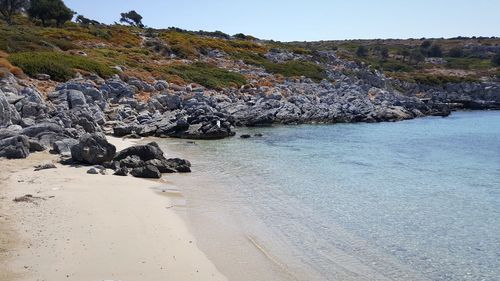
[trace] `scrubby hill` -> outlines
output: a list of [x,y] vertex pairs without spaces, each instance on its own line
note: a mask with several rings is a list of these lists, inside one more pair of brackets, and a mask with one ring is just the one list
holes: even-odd
[[188,31],[176,28],[162,29],[147,29],[139,22],[135,26],[105,25],[83,18],[86,24],[69,22],[59,27],[44,27],[38,22],[17,15],[14,25],[0,24],[0,157],[24,157],[31,151],[49,148],[63,154],[74,140],[86,133],[103,132],[117,136],[152,136],[214,139],[232,136],[236,126],[257,126],[279,124],[397,121],[431,115],[446,116],[455,108],[482,109],[500,109],[499,48],[497,38],[474,38],[403,40],[374,40],[307,42],[280,42],[260,40],[251,36],[240,34],[232,36],[220,32]]
[[[5,60],[22,69],[27,74],[33,77],[40,73],[49,74],[53,80],[64,81],[74,76],[77,71],[83,74],[94,73],[106,78],[118,73],[145,79],[162,79],[182,85],[194,82],[210,88],[240,87],[253,77],[250,70],[256,67],[262,68],[276,78],[305,76],[318,82],[327,78],[328,63],[321,53],[328,52],[340,59],[383,72],[385,76],[405,81],[431,85],[438,85],[450,82],[496,81],[499,77],[500,71],[493,58],[500,53],[500,38],[411,39],[407,40],[361,40],[281,43],[272,41],[264,41],[241,34],[232,36],[219,32],[195,32],[174,28],[161,30],[145,29],[130,26],[114,25],[66,23],[62,28],[41,27],[19,16],[14,26],[0,25],[0,49],[4,52],[2,61],[4,66],[10,67]],[[345,68],[344,74],[356,75]]]

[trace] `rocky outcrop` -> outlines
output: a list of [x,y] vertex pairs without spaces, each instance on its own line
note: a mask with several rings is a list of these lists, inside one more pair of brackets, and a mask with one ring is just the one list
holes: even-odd
[[[168,137],[198,139],[217,139],[234,136],[234,126],[267,126],[276,124],[370,122],[398,121],[426,116],[448,116],[451,109],[500,109],[500,82],[457,83],[434,86],[407,83],[386,78],[383,74],[357,62],[342,60],[332,51],[321,51],[305,55],[274,49],[265,55],[268,60],[278,63],[293,61],[307,61],[321,64],[326,70],[326,80],[316,81],[303,77],[275,79],[262,68],[239,62],[231,66],[231,70],[246,74],[249,78],[248,84],[238,89],[210,90],[197,85],[180,86],[162,81],[146,81],[123,74],[105,80],[95,75],[81,76],[56,86],[52,92],[43,94],[34,87],[25,85],[10,74],[0,80],[0,140],[17,137],[28,141],[28,152],[22,149],[24,145],[8,148],[3,155],[26,157],[29,153],[49,149],[54,153],[70,156],[72,147],[78,146],[84,136],[106,134],[122,137]],[[148,145],[121,152],[112,160],[100,144],[95,146],[101,153],[104,159],[95,159],[82,150],[76,151],[75,158],[85,163],[96,162],[112,162],[114,171],[122,167],[130,170],[147,165],[152,165],[162,172],[189,170],[183,166],[178,169],[166,163],[167,159],[159,154],[157,145]],[[219,56],[211,51],[214,60],[224,60],[225,55]],[[138,99],[136,95],[148,93],[149,99]]]

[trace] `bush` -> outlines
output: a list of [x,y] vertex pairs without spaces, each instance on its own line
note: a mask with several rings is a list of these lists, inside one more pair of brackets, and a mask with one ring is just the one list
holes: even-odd
[[446,76],[440,75],[422,74],[418,74],[413,77],[413,79],[416,83],[421,84],[437,86],[438,85],[442,85],[448,83],[453,83],[472,82],[476,82],[476,79],[468,77]]
[[441,49],[440,45],[434,44],[430,47],[430,48],[428,52],[428,56],[431,57],[442,57],[443,55],[442,49]]
[[324,68],[316,64],[309,62],[294,61],[290,61],[285,63],[275,63],[265,62],[264,65],[265,69],[269,72],[282,75],[286,77],[300,76],[304,76],[312,79],[318,82],[322,80],[327,78],[326,72]]
[[463,50],[462,47],[455,47],[451,49],[450,50],[448,54],[449,57],[458,58],[460,58],[464,56]]
[[498,66],[500,66],[500,52],[498,53],[493,57],[491,61],[493,65]]
[[381,67],[384,71],[401,72],[410,72],[414,70],[414,68],[405,63],[404,63],[397,61],[387,61],[381,63]]
[[363,58],[368,56],[368,49],[364,46],[362,45],[358,47],[356,51],[356,55],[359,57],[363,57]]
[[23,69],[25,73],[31,76],[42,73],[50,75],[53,80],[60,81],[65,81],[73,77],[78,69],[80,70],[97,74],[102,77],[108,77],[115,73],[115,71],[105,65],[92,60],[85,57],[69,55],[57,52],[25,52],[11,55],[9,59],[13,64]]
[[176,78],[178,81],[178,77],[182,78],[184,81],[197,83],[208,88],[219,89],[230,87],[239,87],[247,83],[244,76],[238,73],[232,72],[204,63],[195,63],[191,65],[175,65],[159,70],[167,75],[167,80],[172,81],[168,78]]

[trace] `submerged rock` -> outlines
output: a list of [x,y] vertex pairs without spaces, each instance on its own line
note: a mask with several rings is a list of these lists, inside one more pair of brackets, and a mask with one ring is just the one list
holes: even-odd
[[168,166],[180,173],[187,173],[191,172],[190,166],[191,168],[191,164],[188,160],[177,158],[169,158],[171,159],[167,159],[165,162]]

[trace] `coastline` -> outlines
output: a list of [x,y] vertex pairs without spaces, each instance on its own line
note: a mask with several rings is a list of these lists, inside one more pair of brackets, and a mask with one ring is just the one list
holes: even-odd
[[[257,223],[260,229],[268,229],[253,217],[241,217],[234,214],[225,213],[220,201],[227,199],[217,192],[212,192],[220,185],[226,183],[218,181],[215,176],[210,176],[200,172],[196,168],[200,163],[194,162],[193,172],[188,174],[176,173],[168,176],[168,185],[157,188],[173,201],[172,209],[185,221],[189,231],[196,237],[199,247],[229,280],[251,281],[258,280],[273,280],[280,281],[303,280],[320,280],[316,273],[311,271],[298,272],[296,267],[292,269],[259,241],[259,237],[254,237],[245,225]],[[171,138],[164,139],[152,139],[158,142],[163,151],[169,156],[196,160],[196,156],[181,147],[187,145],[197,145],[197,142]]]
[[[35,172],[33,166],[56,161],[57,157],[44,152],[32,154],[29,158],[21,160],[0,160],[3,168],[0,172],[1,230],[3,234],[0,243],[0,257],[1,263],[0,274],[1,280],[31,280],[35,277],[42,280],[158,280],[165,278],[176,280],[227,280],[197,246],[194,238],[179,215],[170,209],[171,201],[151,188],[161,183],[137,178],[86,174],[87,167],[75,168],[56,164],[57,168]],[[116,145],[118,150],[128,146],[131,142],[110,137],[110,142]],[[12,200],[28,194],[32,195],[27,202],[16,202]]]

